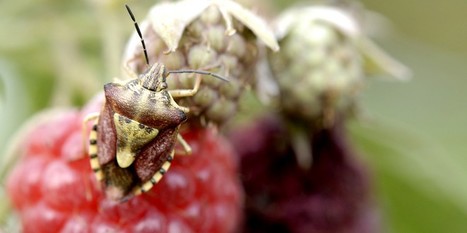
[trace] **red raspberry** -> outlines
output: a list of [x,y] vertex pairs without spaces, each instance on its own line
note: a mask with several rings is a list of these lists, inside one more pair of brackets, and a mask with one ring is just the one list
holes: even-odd
[[355,160],[353,152],[344,139],[344,134],[338,125],[332,129],[327,129],[314,134],[310,144],[313,150],[313,164],[310,170],[305,171],[298,166],[295,156],[287,138],[287,131],[282,121],[273,117],[268,117],[257,121],[247,127],[239,129],[232,134],[231,139],[241,158],[241,168],[242,180],[246,194],[245,232],[279,232],[302,233],[333,233],[337,232],[358,233],[378,232],[373,210],[369,197],[369,185],[365,170]]
[[100,96],[81,112],[72,110],[52,116],[49,121],[36,126],[25,140],[21,153],[22,158],[7,179],[7,191],[14,207],[18,211],[24,232],[185,232],[233,232],[239,223],[242,199],[241,188],[236,175],[236,164],[233,150],[229,143],[212,129],[190,129],[183,136],[193,149],[192,156],[175,156],[172,166],[160,182],[148,192],[122,203],[114,202],[105,198],[100,185],[96,180],[89,164],[89,160],[83,149],[81,130],[81,121],[87,113],[98,110],[101,104]]

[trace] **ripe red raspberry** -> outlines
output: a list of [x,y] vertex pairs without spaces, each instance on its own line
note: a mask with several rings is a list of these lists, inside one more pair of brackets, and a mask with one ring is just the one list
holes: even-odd
[[191,129],[182,135],[194,150],[190,156],[175,156],[172,166],[159,183],[148,192],[121,203],[111,201],[104,197],[100,184],[96,180],[89,164],[89,159],[83,149],[81,126],[82,119],[87,113],[98,110],[101,103],[93,100],[82,112],[72,110],[52,116],[49,121],[36,126],[25,139],[20,160],[7,179],[7,191],[14,207],[19,214],[24,232],[185,232],[233,232],[239,223],[242,198],[241,190],[236,174],[236,163],[231,145],[212,129]]
[[313,164],[310,170],[304,170],[299,167],[288,139],[286,127],[282,121],[273,117],[267,117],[259,120],[247,127],[239,129],[232,134],[231,139],[241,158],[241,175],[245,191],[246,218],[244,232],[279,232],[302,233],[333,233],[337,232],[358,233],[366,233],[377,232],[377,223],[369,196],[369,185],[365,170],[360,164],[356,162],[351,148],[346,144],[344,134],[337,124],[334,128],[321,131],[313,135],[314,139],[310,141],[313,151]]

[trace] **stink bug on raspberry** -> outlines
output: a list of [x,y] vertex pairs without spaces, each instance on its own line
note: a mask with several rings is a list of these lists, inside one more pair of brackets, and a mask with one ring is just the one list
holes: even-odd
[[[102,182],[107,196],[115,200],[123,200],[151,189],[163,176],[168,170],[175,154],[174,146],[177,140],[183,147],[186,154],[191,153],[191,148],[179,134],[180,125],[187,119],[189,108],[179,106],[172,97],[182,97],[195,95],[201,82],[196,82],[193,89],[183,90],[167,90],[166,78],[172,73],[194,73],[211,76],[225,80],[225,79],[213,73],[194,70],[184,70],[166,71],[164,64],[156,63],[148,67],[147,71],[135,78],[125,82],[117,82],[109,83],[104,86],[105,102],[101,112],[88,115],[84,121],[84,125],[91,120],[95,120],[89,136],[89,153],[91,166],[98,180]],[[126,6],[141,40],[147,64],[149,64],[144,42],[138,25],[129,7]]]

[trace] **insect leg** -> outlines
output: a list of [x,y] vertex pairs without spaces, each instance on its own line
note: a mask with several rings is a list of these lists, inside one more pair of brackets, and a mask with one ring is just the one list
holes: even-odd
[[184,150],[184,152],[180,152],[178,151],[175,153],[182,155],[190,155],[192,152],[192,150],[190,146],[183,138],[179,133],[177,136],[178,143],[179,142],[181,144]]
[[173,149],[170,155],[160,169],[155,173],[151,179],[139,187],[137,187],[133,190],[133,194],[135,195],[139,195],[140,194],[148,191],[161,180],[164,175],[169,169],[174,158],[175,152]]
[[169,92],[172,97],[176,98],[183,97],[188,97],[193,96],[198,92],[201,82],[201,77],[200,75],[196,75],[196,78],[194,86],[192,89],[187,89],[169,90]]
[[[198,91],[201,83],[201,76],[197,74],[194,86],[192,89],[185,89],[169,90],[170,97],[171,96],[176,98],[179,97],[187,97],[195,95]],[[187,113],[191,110],[187,107],[180,106],[172,99],[171,104],[176,107],[182,110],[183,112]]]

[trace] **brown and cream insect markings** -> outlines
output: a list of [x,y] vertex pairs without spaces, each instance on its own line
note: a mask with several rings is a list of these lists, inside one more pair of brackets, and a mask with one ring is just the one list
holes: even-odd
[[[126,82],[117,82],[109,83],[104,86],[105,98],[105,103],[100,113],[92,114],[85,119],[84,123],[95,120],[89,137],[89,153],[91,166],[98,180],[102,181],[107,197],[116,200],[123,200],[151,189],[163,176],[168,170],[174,157],[174,148],[177,141],[181,143],[187,155],[192,150],[179,134],[180,125],[187,119],[188,108],[179,106],[172,97],[194,96],[200,86],[197,81],[193,89],[183,90],[167,90],[166,79],[170,73],[195,73],[212,76],[223,79],[219,76],[208,72],[190,70],[166,71],[164,64],[155,63],[142,75]],[[136,29],[139,34],[139,28],[129,8],[127,8],[135,24]],[[145,48],[143,39],[143,48]]]

